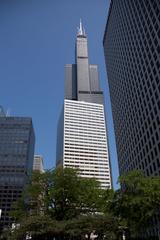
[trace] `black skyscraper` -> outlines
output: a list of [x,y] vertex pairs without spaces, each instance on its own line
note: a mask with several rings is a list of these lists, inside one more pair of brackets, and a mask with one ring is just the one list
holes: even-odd
[[88,102],[95,103],[103,104],[103,93],[100,88],[100,86],[98,74],[98,66],[89,64],[88,53],[88,48],[87,37],[84,30],[82,26],[82,23],[80,21],[80,26],[79,31],[77,35],[76,44],[75,58],[76,64],[67,64],[65,67],[65,99],[75,100]]
[[31,118],[19,117],[8,117],[2,116],[0,119],[0,208],[2,211],[0,222],[0,229],[10,226],[12,222],[12,220],[9,215],[9,212],[14,201],[16,201],[21,195],[23,189],[27,181],[28,176],[29,176],[33,166],[34,146],[35,141]]
[[160,175],[160,1],[158,0],[112,0],[109,15],[104,36],[104,46],[105,56],[111,99],[113,116],[116,138],[120,175],[134,169],[142,169],[146,175]]

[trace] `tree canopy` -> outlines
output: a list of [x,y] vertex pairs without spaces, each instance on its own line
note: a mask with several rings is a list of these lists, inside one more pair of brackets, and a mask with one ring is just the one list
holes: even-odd
[[119,182],[122,188],[116,191],[115,190],[112,200],[110,204],[110,209],[113,214],[118,217],[121,223],[123,229],[130,232],[130,236],[137,238],[138,236],[143,235],[147,228],[151,227],[151,221],[155,216],[158,220],[160,217],[160,176],[146,176],[140,171],[133,171],[129,173],[120,177]]
[[[31,234],[32,239],[53,239],[54,236],[57,239],[86,239],[86,238],[90,239],[91,234],[95,233],[104,237],[109,229],[109,227],[113,221],[115,221],[111,215],[106,217],[103,213],[104,205],[104,200],[107,194],[103,194],[106,190],[101,189],[99,184],[95,179],[79,177],[78,170],[69,168],[57,168],[56,170],[47,172],[42,174],[36,172],[33,174],[31,179],[23,194],[22,198],[14,205],[14,210],[12,211],[12,215],[15,219],[15,223],[20,224],[20,226],[10,232],[10,239],[12,237],[16,240],[23,239],[27,234]],[[102,228],[101,223],[103,227],[106,222],[106,227],[103,231],[97,230]]]
[[160,208],[160,177],[145,177],[141,171],[134,171],[120,177],[119,181],[121,188],[115,191],[112,189],[101,189],[99,183],[94,179],[80,178],[78,170],[67,168],[58,168],[42,174],[35,172],[32,177],[22,196],[13,207],[12,215],[15,219],[16,228],[7,233],[7,239],[22,240],[31,235],[33,240],[50,240],[54,238],[57,240],[67,239],[72,240],[94,239],[92,237],[99,240],[106,239],[122,239],[122,235],[125,233],[127,239],[139,239],[142,232],[150,226],[150,221],[155,216],[158,220],[160,216],[159,210]]

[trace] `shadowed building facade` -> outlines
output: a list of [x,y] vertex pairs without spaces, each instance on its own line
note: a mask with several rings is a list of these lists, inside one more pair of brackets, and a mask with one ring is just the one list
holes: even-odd
[[103,93],[100,89],[98,74],[98,69],[97,65],[89,65],[88,52],[87,37],[80,21],[80,26],[77,34],[76,43],[76,52],[75,54],[76,64],[67,64],[65,67],[65,94],[64,107],[61,113],[58,125],[57,140],[57,165],[63,165],[63,167],[67,167],[78,168],[82,177],[95,178],[100,182],[102,188],[111,188],[111,178],[110,167],[107,138],[105,117],[103,99]]
[[[124,0],[112,0],[111,3],[103,41],[106,65],[107,70],[110,93],[113,117],[115,132],[119,165],[120,175],[135,169],[140,169],[147,175],[160,175],[160,1],[154,0],[136,0],[132,1]],[[158,231],[157,222],[157,218],[153,219],[155,228],[152,228],[151,235],[156,235]]]
[[115,131],[118,155],[120,175],[134,169],[141,169],[148,175],[160,175],[160,1],[151,1],[141,0],[143,1],[112,0],[104,37],[104,49],[109,85]]
[[23,189],[25,185],[33,167],[34,145],[35,140],[34,136],[34,132],[31,118],[21,117],[7,117],[3,114],[0,118],[0,209],[2,210],[1,214],[0,225],[0,230],[7,227],[11,226],[13,221],[10,216],[9,213],[11,209],[12,205],[21,195]]

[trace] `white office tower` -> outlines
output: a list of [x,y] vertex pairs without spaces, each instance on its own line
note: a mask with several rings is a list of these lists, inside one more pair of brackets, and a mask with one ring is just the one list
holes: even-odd
[[44,171],[43,161],[43,157],[40,155],[34,155],[33,170],[40,171],[38,172],[43,173]]
[[111,188],[112,186],[110,167],[110,163],[106,131],[106,126],[104,108],[103,92],[101,91],[98,76],[98,69],[97,65],[89,65],[88,54],[87,38],[81,23],[79,28],[76,40],[76,64],[67,64],[65,68],[65,94],[64,107],[58,123],[57,140],[57,159],[56,166],[61,165],[64,167],[78,168],[80,176],[90,178],[96,178],[100,183],[102,188]]
[[80,169],[80,175],[84,177],[91,178],[96,178],[101,184],[102,188],[111,188],[111,181],[109,161],[106,132],[105,119],[104,110],[103,105],[99,104],[77,101],[69,100],[65,100],[64,107],[64,144],[63,167],[70,167]]

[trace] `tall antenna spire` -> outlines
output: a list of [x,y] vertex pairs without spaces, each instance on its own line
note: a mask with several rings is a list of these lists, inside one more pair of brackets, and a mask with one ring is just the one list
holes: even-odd
[[80,24],[79,31],[80,35],[83,35],[82,22],[80,18]]
[[78,29],[78,35],[82,35],[85,36],[85,30],[82,24],[82,22],[80,18],[80,25]]

